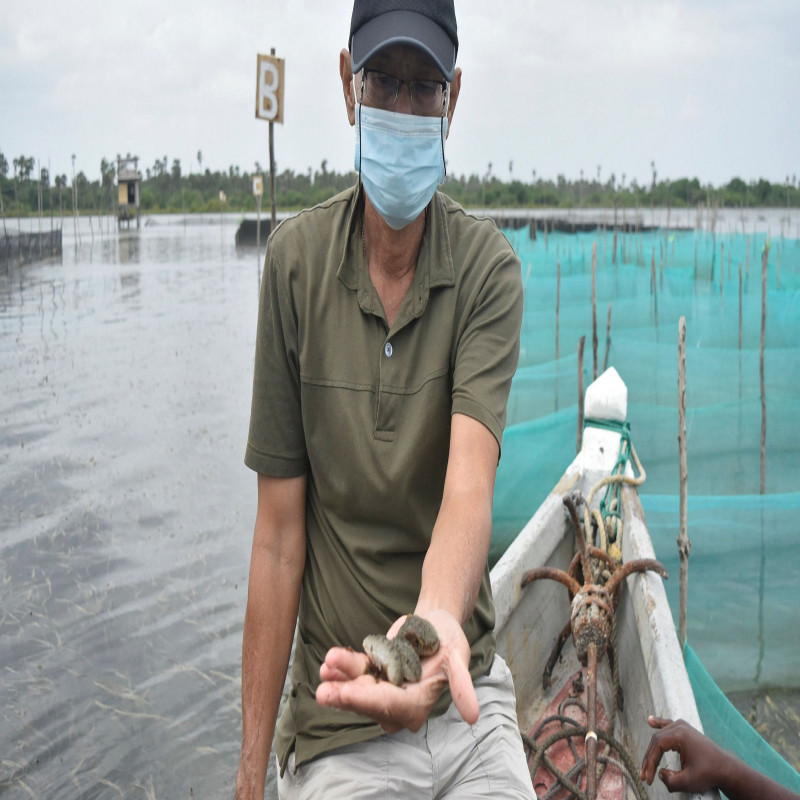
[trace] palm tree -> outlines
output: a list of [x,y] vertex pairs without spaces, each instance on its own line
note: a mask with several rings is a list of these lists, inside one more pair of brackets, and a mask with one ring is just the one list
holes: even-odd
[[66,187],[67,183],[66,175],[57,175],[54,182],[57,189],[58,189],[60,217],[63,217],[62,196],[62,190]]

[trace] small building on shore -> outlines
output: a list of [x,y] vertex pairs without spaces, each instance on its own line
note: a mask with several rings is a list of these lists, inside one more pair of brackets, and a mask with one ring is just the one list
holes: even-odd
[[136,219],[136,228],[140,228],[140,193],[141,175],[138,170],[138,157],[117,158],[118,204],[118,229],[122,229],[123,223],[130,229],[131,220]]

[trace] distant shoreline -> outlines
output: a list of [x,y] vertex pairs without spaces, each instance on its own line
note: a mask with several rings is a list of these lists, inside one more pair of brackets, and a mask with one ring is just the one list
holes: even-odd
[[[800,209],[771,206],[743,208],[673,208],[649,207],[618,208],[615,216],[614,208],[602,207],[568,208],[560,207],[504,208],[466,207],[467,211],[476,216],[494,219],[500,227],[519,229],[535,223],[536,230],[557,230],[563,232],[586,232],[596,229],[616,230],[632,232],[655,229],[684,230],[714,230],[718,232],[768,233],[772,235],[800,239]],[[258,218],[257,210],[246,211],[206,212],[141,212],[141,227],[182,224],[200,225],[237,224],[245,219],[254,221]],[[52,223],[60,222],[66,236],[74,230],[74,216],[65,213],[61,216],[47,214],[16,217],[5,216],[5,231],[0,220],[0,235],[14,236],[20,228],[25,232],[38,232],[40,218],[42,231],[49,230]],[[117,230],[116,215],[82,211],[77,218],[82,235],[90,235],[93,226],[98,236],[110,229]],[[285,209],[277,211],[278,222],[297,214],[301,209]],[[262,225],[269,226],[270,212],[262,207],[261,215]],[[136,231],[134,222],[130,231]]]

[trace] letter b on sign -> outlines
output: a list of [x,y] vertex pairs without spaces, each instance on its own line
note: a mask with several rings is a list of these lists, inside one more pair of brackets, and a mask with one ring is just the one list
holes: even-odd
[[271,56],[259,54],[257,58],[257,82],[256,105],[256,118],[262,119],[272,122],[283,123],[283,92],[284,60]]

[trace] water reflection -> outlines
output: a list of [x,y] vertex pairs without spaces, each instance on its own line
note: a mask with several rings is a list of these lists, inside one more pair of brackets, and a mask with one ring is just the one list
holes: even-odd
[[112,796],[231,796],[238,756],[241,635],[256,483],[241,461],[247,429],[258,285],[251,262],[235,257],[233,224],[188,227],[165,223],[130,234],[100,236],[95,220],[93,243],[88,231],[65,245],[62,263],[33,264],[0,277],[0,571],[0,656],[4,675],[0,690],[0,791],[4,798]]
[[140,244],[139,231],[131,232],[121,233],[119,237],[119,259],[120,263],[138,262],[140,257]]

